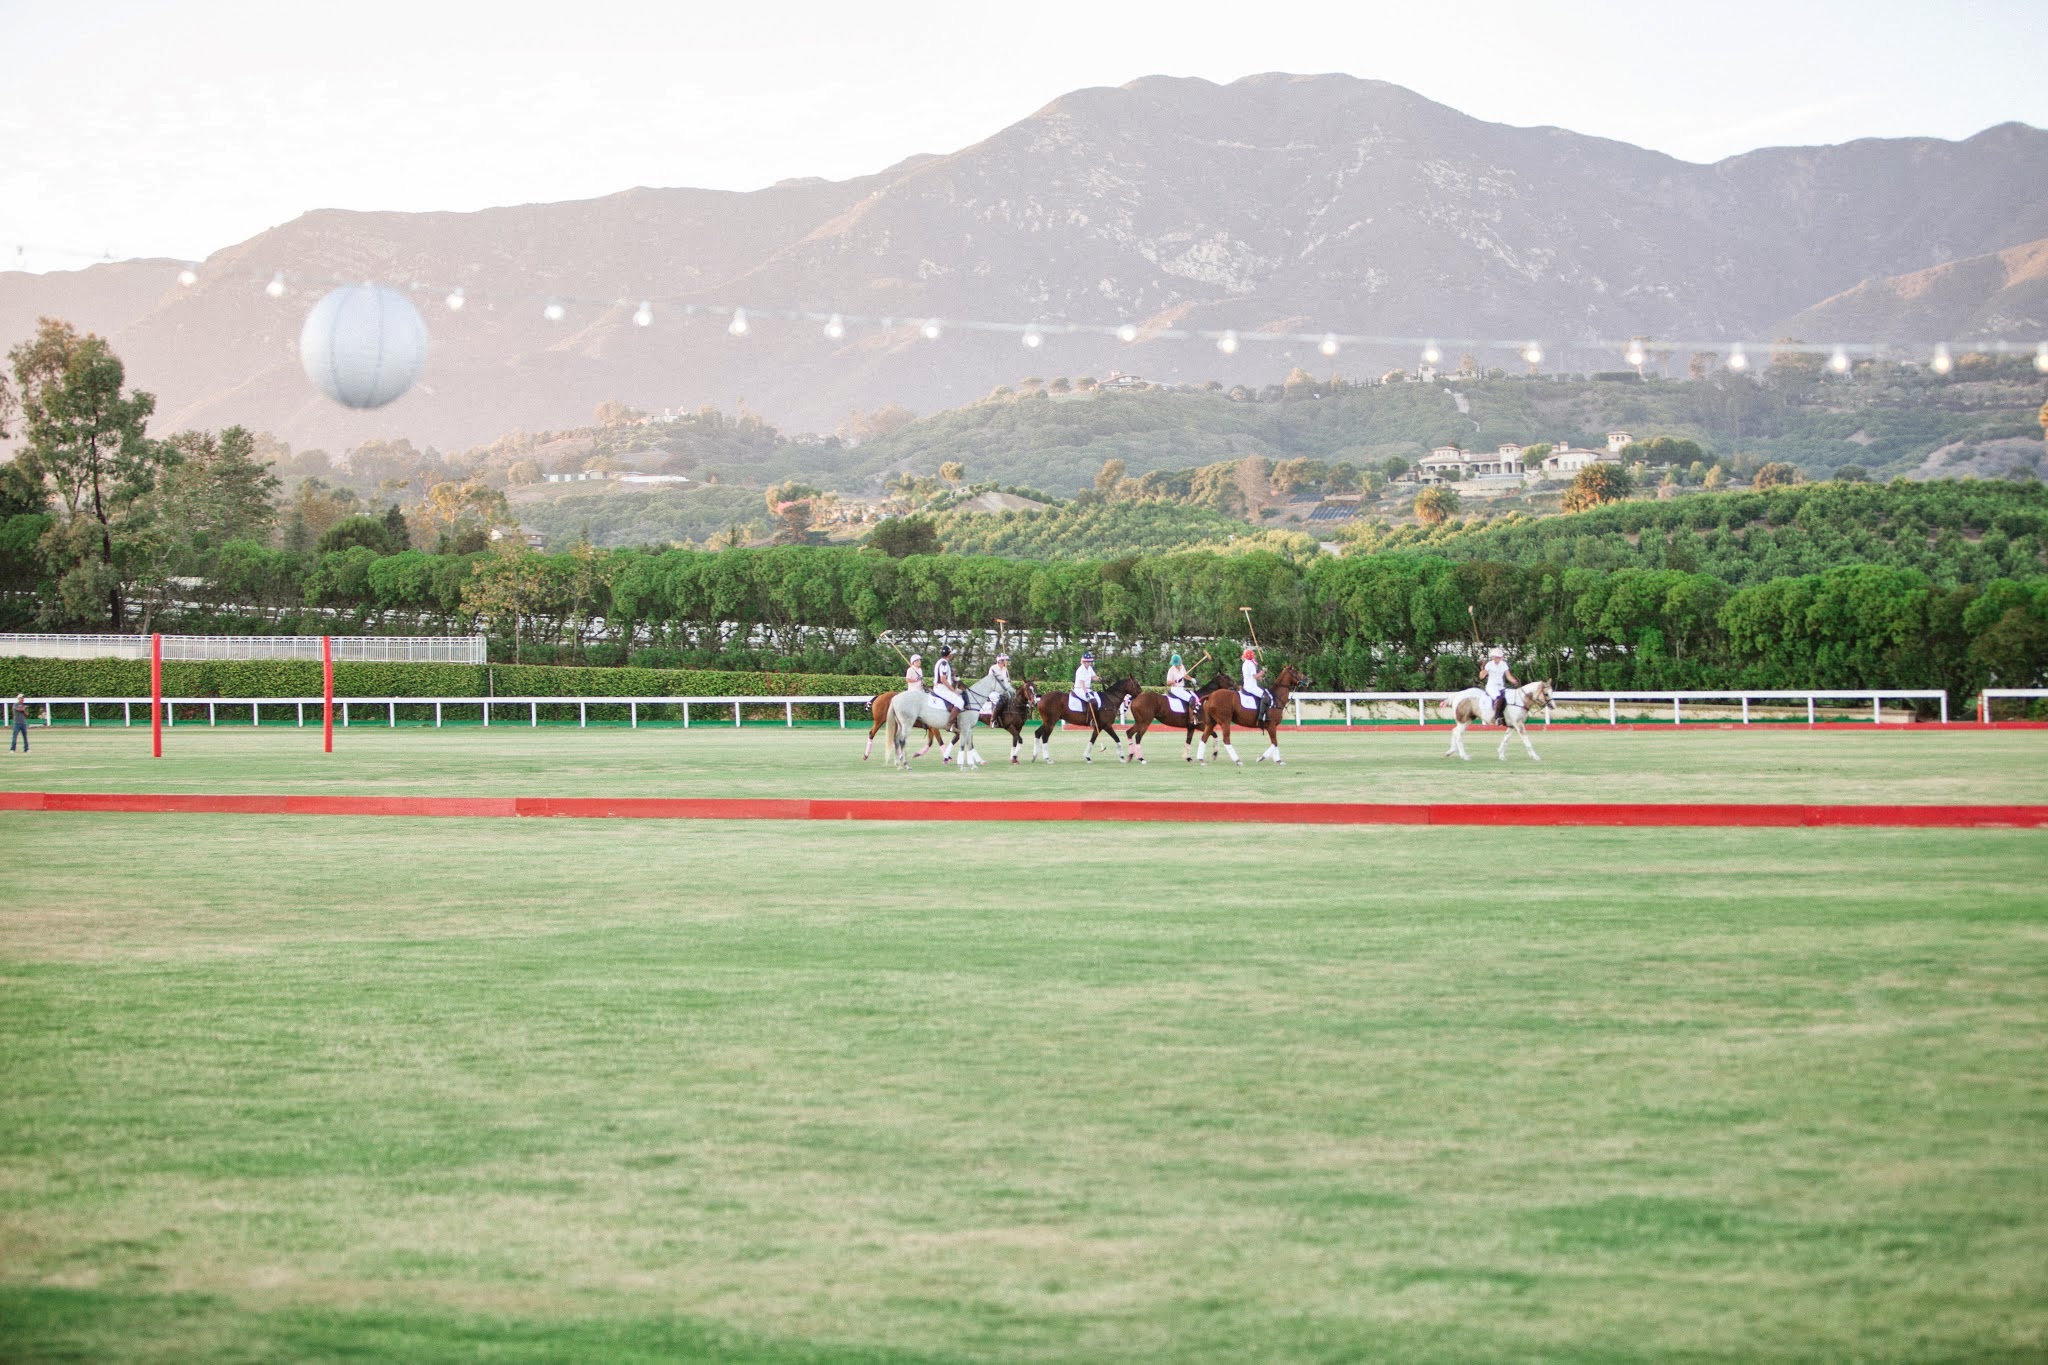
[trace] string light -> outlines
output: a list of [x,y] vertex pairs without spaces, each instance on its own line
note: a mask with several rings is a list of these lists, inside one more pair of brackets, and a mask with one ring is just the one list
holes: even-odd
[[[1315,346],[1326,358],[1355,347],[1401,348],[1419,344],[1411,338],[1333,332],[1303,333],[1257,330],[1242,334],[1160,326],[1144,329],[1132,321],[1039,323],[995,320],[855,316],[834,312],[822,324],[826,339],[842,341],[851,326],[877,325],[884,331],[911,324],[927,340],[938,340],[946,328],[1017,335],[1029,349],[1039,349],[1050,332],[1111,337],[1128,344],[1141,340],[1211,340],[1225,355],[1237,354],[1242,340]],[[1774,354],[1822,356],[1827,370],[1839,375],[1854,373],[1856,353],[1886,354],[1864,342],[1755,342]],[[753,313],[817,325],[817,314],[670,299],[663,302],[687,317],[701,312],[727,316],[731,335],[749,335]],[[1420,343],[1421,364],[1437,368],[1443,363],[1443,346],[1516,350],[1532,367],[1545,359],[1542,343],[1468,337],[1442,342],[1436,337]],[[2004,357],[2030,356],[2037,370],[2048,375],[2048,341],[2028,342],[2002,339],[1970,343],[1968,353]],[[1665,339],[1655,347],[1662,352],[1727,350],[1726,369],[1739,374],[1750,369],[1744,343],[1724,339],[1699,341]],[[1570,354],[1610,348],[1638,370],[1649,361],[1651,348],[1643,336],[1610,342],[1581,336],[1568,343]],[[347,282],[277,270],[256,278],[267,297],[281,300],[294,283],[313,289]],[[570,305],[605,309],[617,299],[548,297],[541,312],[548,322],[562,322]],[[1931,345],[1930,370],[1941,375],[1953,374],[1956,356],[1946,342]],[[466,285],[443,286],[443,302],[450,311],[463,311],[467,301]],[[642,299],[631,316],[637,326],[652,326],[654,299]],[[198,263],[186,263],[176,272],[179,285],[190,288],[199,281]],[[112,251],[103,254],[38,247],[38,252],[112,261]],[[16,267],[27,269],[27,245],[16,243]],[[510,302],[532,297],[509,291],[496,297]],[[413,281],[411,290],[433,292],[431,282]]]

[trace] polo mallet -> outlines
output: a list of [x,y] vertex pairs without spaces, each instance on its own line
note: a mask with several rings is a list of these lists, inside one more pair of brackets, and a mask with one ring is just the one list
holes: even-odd
[[1471,623],[1476,647],[1483,653],[1485,648],[1476,624],[1476,612],[1474,606],[1468,603],[1468,617]]
[[1248,630],[1254,649],[1262,651],[1262,647],[1258,640],[1251,616],[1251,608],[1245,606],[1238,609],[1245,615]]
[[884,630],[880,634],[879,638],[885,641],[895,648],[907,664],[909,663],[909,655],[900,644],[893,640],[888,630]]

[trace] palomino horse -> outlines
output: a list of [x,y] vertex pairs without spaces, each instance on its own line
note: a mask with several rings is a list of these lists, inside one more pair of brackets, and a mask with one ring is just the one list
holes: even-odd
[[[1241,766],[1241,761],[1230,741],[1233,726],[1255,731],[1260,729],[1256,712],[1242,706],[1236,686],[1227,686],[1205,697],[1202,710],[1203,740],[1200,761],[1206,763],[1210,754],[1209,745],[1212,740],[1218,742],[1235,764]],[[1279,749],[1278,732],[1288,698],[1292,691],[1306,685],[1307,678],[1291,664],[1283,668],[1273,683],[1264,731],[1270,743],[1257,761],[1273,760],[1277,765],[1285,765]]]
[[[1532,761],[1541,761],[1527,734],[1526,723],[1530,713],[1538,708],[1548,711],[1552,703],[1550,683],[1538,681],[1506,690],[1506,728],[1496,756],[1505,762],[1509,740],[1519,736]],[[1463,743],[1464,731],[1472,724],[1491,723],[1492,704],[1483,689],[1474,687],[1447,698],[1439,706],[1456,721],[1447,755],[1470,761]]]
[[1184,760],[1192,762],[1196,758],[1195,747],[1201,716],[1202,701],[1218,690],[1230,685],[1226,675],[1220,671],[1196,693],[1196,701],[1177,711],[1166,693],[1143,692],[1130,702],[1130,712],[1133,724],[1129,733],[1133,754],[1141,764],[1146,762],[1141,747],[1143,736],[1153,726],[1184,729]]
[[1070,693],[1066,691],[1048,691],[1040,695],[1037,710],[1041,723],[1034,735],[1033,757],[1035,762],[1042,756],[1047,763],[1053,762],[1049,741],[1054,729],[1063,721],[1077,726],[1084,718],[1091,729],[1084,752],[1084,761],[1092,762],[1093,749],[1102,733],[1107,732],[1117,747],[1119,761],[1128,762],[1121,738],[1114,724],[1124,701],[1138,696],[1142,690],[1134,679],[1127,677],[1100,691],[1101,703],[1082,701],[1078,708],[1069,705]]

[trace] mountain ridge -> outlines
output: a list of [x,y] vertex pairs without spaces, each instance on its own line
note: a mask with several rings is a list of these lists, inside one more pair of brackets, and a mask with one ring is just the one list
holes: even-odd
[[[1029,372],[1105,375],[1113,367],[1161,379],[1265,382],[1295,364],[1332,368],[1312,347],[1249,343],[1234,357],[1197,342],[1138,344],[1056,333],[1061,321],[1140,325],[1541,339],[1555,366],[1601,368],[1593,338],[1757,336],[1869,281],[1941,266],[2047,237],[2048,132],[2008,122],[1965,139],[1867,139],[1833,146],[1761,149],[1705,165],[1559,128],[1487,123],[1386,81],[1265,72],[1226,84],[1166,75],[1068,92],[976,143],[845,181],[791,180],[750,192],[637,187],[590,200],[417,214],[320,209],[208,257],[192,289],[167,288],[109,330],[137,385],[159,394],[159,427],[244,424],[337,449],[377,435],[464,446],[513,430],[575,425],[606,397],[653,409],[737,401],[792,429],[828,429],[849,409],[899,402],[924,411],[954,405]],[[269,300],[260,285],[279,269],[296,279],[418,282],[434,346],[420,389],[378,414],[352,414],[320,400],[300,376],[292,346],[317,287]],[[909,324],[825,338],[816,326],[761,319],[743,341],[726,335],[725,318],[686,310],[724,304],[912,319],[979,318],[1048,324],[1045,346],[1034,354],[1008,336],[955,329],[928,343]],[[1335,363],[1354,375],[1415,358],[1384,348],[1349,352]],[[23,336],[34,317],[0,287],[0,343]],[[552,325],[540,311],[554,298],[599,299]],[[439,307],[438,290],[461,285],[469,298],[460,314]],[[657,299],[652,327],[632,325],[639,299]],[[39,311],[61,311],[63,287],[45,286]]]

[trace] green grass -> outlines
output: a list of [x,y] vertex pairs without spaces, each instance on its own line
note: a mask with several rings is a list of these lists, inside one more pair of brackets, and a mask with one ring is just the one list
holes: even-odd
[[1178,733],[1153,732],[1146,766],[1119,765],[1105,740],[1093,764],[1079,762],[1084,739],[1072,730],[1054,736],[1055,765],[1007,764],[1008,735],[983,732],[978,739],[990,766],[968,775],[940,766],[935,752],[903,775],[886,763],[886,735],[876,737],[875,758],[861,762],[865,724],[853,731],[704,728],[637,731],[507,727],[434,732],[365,726],[337,732],[335,754],[322,756],[318,732],[182,727],[166,734],[164,759],[149,759],[143,729],[36,730],[32,752],[0,762],[0,789],[118,791],[349,792],[421,794],[1057,798],[1241,801],[1259,800],[2034,803],[2048,800],[2048,732],[1862,733],[1771,728],[1661,734],[1572,727],[1532,735],[1544,762],[1532,765],[1516,744],[1505,764],[1492,757],[1500,731],[1474,731],[1467,736],[1470,764],[1442,758],[1448,731],[1389,727],[1369,733],[1284,734],[1285,768],[1253,764],[1264,742],[1255,738],[1237,745],[1246,767],[1185,764]]
[[[1522,1358],[2031,1356],[2048,1348],[2048,1191],[2039,1158],[2048,1135],[2048,846],[2037,832],[982,828],[0,815],[0,1359],[157,1359]],[[393,790],[409,761],[447,790],[656,784],[661,756],[687,785],[726,780],[761,738],[610,736],[581,758],[576,735],[541,734],[532,766],[499,773],[466,736],[355,736],[330,782]],[[187,736],[159,771],[96,746],[48,750],[75,763],[245,787],[287,781],[289,737]],[[1437,766],[1425,749],[1329,738],[1301,763],[1488,789],[1501,765]],[[1609,735],[1507,773],[1590,785],[1634,752],[1697,774],[1709,748]],[[991,775],[987,787],[1124,789],[1159,778],[1260,792],[1297,774],[1188,774],[1178,765]],[[1808,760],[1965,776],[1946,739],[1830,737]],[[811,768],[877,790],[939,789],[950,773],[897,778],[799,737]],[[2023,790],[2040,765],[1989,779]]]

